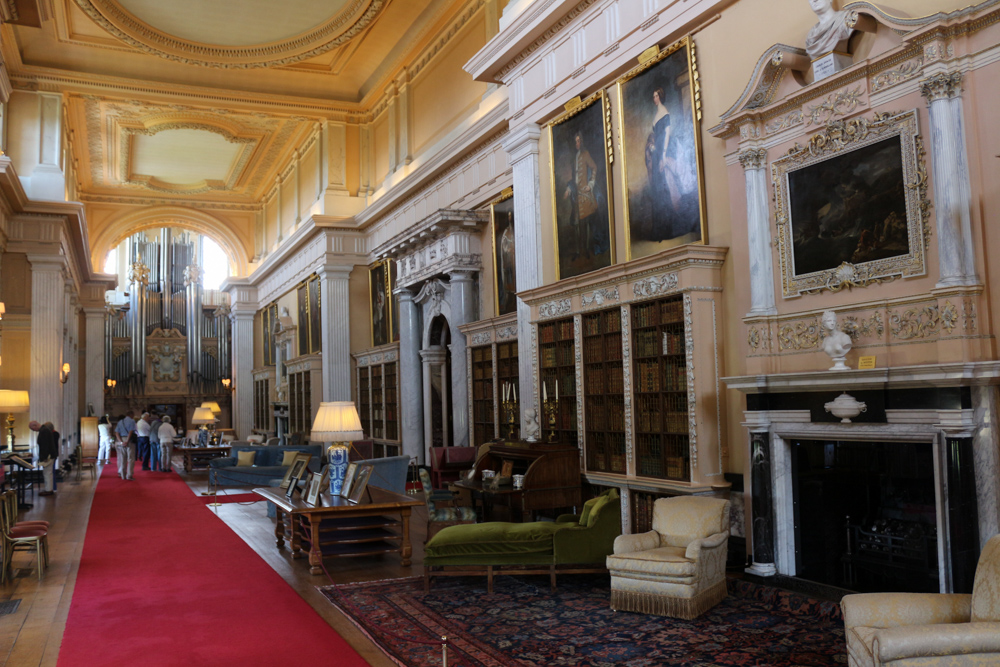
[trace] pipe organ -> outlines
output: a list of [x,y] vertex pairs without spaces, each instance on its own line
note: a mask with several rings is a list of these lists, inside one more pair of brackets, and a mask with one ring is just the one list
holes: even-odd
[[231,325],[228,304],[205,303],[202,263],[202,236],[164,228],[153,234],[141,232],[122,242],[118,251],[127,253],[127,303],[106,307],[106,377],[117,381],[108,402],[123,398],[136,405],[174,402],[180,397],[192,402],[197,397],[229,398],[220,381],[231,376]]

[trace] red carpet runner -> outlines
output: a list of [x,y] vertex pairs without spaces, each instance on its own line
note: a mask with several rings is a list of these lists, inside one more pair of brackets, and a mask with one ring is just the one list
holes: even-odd
[[[106,466],[95,494],[79,571],[58,660],[59,667],[137,665],[152,667],[170,665],[222,667],[232,665],[259,666],[298,664],[350,666],[367,664],[300,596],[202,502],[177,475],[136,471],[136,480],[128,483],[117,478],[114,464]],[[261,531],[272,530],[262,522]]]

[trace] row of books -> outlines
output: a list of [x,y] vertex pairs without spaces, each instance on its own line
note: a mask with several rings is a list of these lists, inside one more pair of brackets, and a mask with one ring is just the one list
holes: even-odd
[[680,296],[655,302],[632,306],[632,318],[634,327],[641,327],[654,326],[683,321],[683,303]]
[[583,332],[585,336],[592,335],[598,335],[604,333],[620,332],[621,328],[621,317],[620,310],[614,309],[613,311],[588,315],[583,317]]
[[584,363],[594,363],[610,361],[620,361],[623,357],[620,334],[608,334],[603,336],[591,337],[585,337],[583,341],[583,357]]
[[664,391],[677,392],[687,391],[687,377],[686,366],[677,364],[663,363],[658,359],[650,360],[637,360],[635,366],[635,382],[636,390],[641,393],[647,393]]
[[568,340],[573,340],[574,336],[574,327],[572,318],[539,326],[539,338],[540,342],[545,343]]
[[541,348],[541,360],[543,368],[552,368],[558,366],[572,366],[575,364],[574,351],[572,344],[567,345],[549,346]]
[[636,414],[636,431],[643,433],[662,433],[687,434],[689,428],[688,417],[687,413],[667,412],[662,412],[656,409],[642,410],[637,407]]
[[623,369],[620,364],[615,366],[606,363],[603,367],[587,366],[584,372],[586,395],[624,395],[624,388]]

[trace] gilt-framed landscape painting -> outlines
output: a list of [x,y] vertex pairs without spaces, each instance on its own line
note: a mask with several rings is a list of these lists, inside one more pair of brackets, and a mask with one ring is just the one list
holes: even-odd
[[501,316],[516,311],[516,253],[514,235],[514,202],[512,189],[508,189],[490,204],[491,233],[493,244],[494,292],[496,316]]
[[915,110],[894,115],[883,114],[830,123],[825,129],[771,164],[776,193],[777,238],[784,296],[872,285],[902,276],[924,275],[927,219],[926,178]]
[[369,267],[370,301],[372,341],[372,346],[379,346],[390,342],[390,296],[388,292],[388,267],[386,262],[381,261]]
[[627,248],[627,260],[644,257],[678,245],[707,241],[699,124],[701,114],[693,43],[690,37],[685,37],[628,72],[618,80],[620,131],[626,192],[625,213]]
[[610,143],[609,107],[603,91],[599,91],[561,114],[549,124],[556,248],[556,279],[563,279],[587,273],[611,265],[614,261],[614,245],[610,169],[611,152]]

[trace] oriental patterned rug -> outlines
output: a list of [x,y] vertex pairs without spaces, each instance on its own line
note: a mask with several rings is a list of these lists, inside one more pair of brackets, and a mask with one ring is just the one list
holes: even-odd
[[496,577],[494,595],[487,595],[484,577],[434,579],[430,593],[424,595],[422,579],[412,578],[324,587],[320,590],[398,665],[426,667],[442,665],[441,646],[421,643],[448,636],[448,667],[504,667],[512,665],[603,667],[622,665],[633,667],[674,666],[775,667],[847,665],[843,627],[838,605],[740,580],[729,580],[729,598],[696,620],[686,621],[610,610],[608,576],[577,575],[559,577],[557,593],[550,593],[547,577]]

